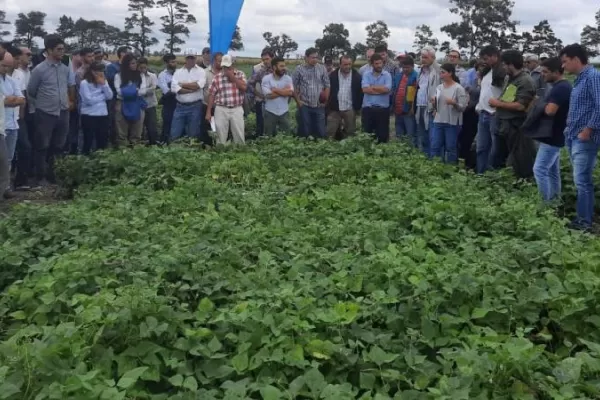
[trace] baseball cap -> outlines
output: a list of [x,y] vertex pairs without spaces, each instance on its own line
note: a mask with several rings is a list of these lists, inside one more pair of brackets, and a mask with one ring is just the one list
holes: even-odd
[[542,53],[540,56],[541,59],[545,59],[549,58],[549,55],[546,53]]
[[195,58],[197,53],[196,49],[192,48],[186,48],[183,53],[186,58]]
[[539,60],[538,56],[533,54],[530,54],[525,57],[525,61],[537,61]]
[[223,67],[231,67],[233,63],[232,56],[228,54],[224,54],[222,58],[221,65]]
[[405,52],[401,52],[397,53],[395,58],[398,59],[400,59],[408,57],[408,54]]

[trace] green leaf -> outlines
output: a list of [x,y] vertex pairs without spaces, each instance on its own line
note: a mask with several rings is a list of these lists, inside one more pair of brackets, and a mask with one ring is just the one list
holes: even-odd
[[134,385],[141,376],[149,367],[139,367],[128,371],[124,373],[119,380],[117,384],[118,388],[126,389]]
[[279,400],[283,398],[284,398],[284,396],[282,392],[277,388],[271,385],[266,385],[268,386],[263,386],[260,390],[261,395],[263,400]]
[[373,346],[368,355],[369,359],[379,366],[381,366],[387,363],[390,363],[400,356],[388,353],[387,353],[382,349],[378,346]]
[[184,377],[180,374],[178,374],[173,376],[168,379],[169,383],[176,387],[182,387],[184,382]]
[[25,320],[27,317],[26,313],[24,311],[21,310],[17,311],[16,311],[8,315],[17,320]]
[[216,337],[217,336],[213,336],[213,337],[207,346],[212,353],[216,353],[217,352],[223,347],[221,343]]
[[481,308],[475,308],[472,313],[471,316],[472,319],[480,319],[485,317],[489,311],[489,309]]
[[249,362],[248,353],[244,352],[237,355],[232,358],[232,365],[239,374],[247,369],[248,369]]
[[196,380],[193,376],[189,376],[187,377],[186,377],[183,383],[182,387],[188,389],[193,392],[197,391],[198,387],[198,384]]

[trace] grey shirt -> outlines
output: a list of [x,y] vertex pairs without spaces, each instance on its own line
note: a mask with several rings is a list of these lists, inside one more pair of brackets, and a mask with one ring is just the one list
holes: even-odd
[[313,65],[304,64],[297,67],[293,75],[293,82],[294,88],[298,91],[300,99],[306,106],[314,108],[319,107],[319,99],[321,92],[325,89],[330,87],[329,75],[324,65],[320,64]]
[[47,59],[33,69],[27,89],[27,93],[35,101],[35,108],[51,115],[59,116],[61,111],[68,110],[69,106],[68,88],[75,86],[75,75],[71,69],[60,61],[53,62]]
[[[445,87],[444,84],[440,84],[437,88],[435,98],[435,112],[434,123],[443,123],[453,125],[462,125],[462,114],[468,104],[468,96],[464,88],[460,84],[456,83],[449,87]],[[446,100],[447,98],[455,100],[457,104],[453,105],[446,104]]]

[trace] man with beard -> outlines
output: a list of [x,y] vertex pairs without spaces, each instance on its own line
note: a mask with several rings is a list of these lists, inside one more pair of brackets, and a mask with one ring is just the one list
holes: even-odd
[[262,92],[265,98],[264,111],[264,120],[265,134],[268,136],[274,136],[277,132],[290,133],[289,103],[290,99],[294,94],[293,82],[291,77],[286,74],[286,66],[283,58],[277,57],[272,60],[273,72],[265,76],[262,80]]
[[205,69],[210,68],[211,62],[211,54],[209,46],[202,49],[201,56],[197,64],[199,68]]
[[163,61],[165,65],[165,69],[158,75],[158,80],[157,84],[162,93],[159,103],[162,107],[161,116],[162,114],[162,131],[161,142],[167,143],[169,139],[173,117],[177,102],[176,101],[176,94],[171,91],[171,84],[177,65],[176,56],[172,54],[167,54],[163,56]]
[[395,74],[399,73],[400,69],[394,61],[389,58],[387,45],[383,44],[375,47],[375,54],[379,54],[383,61],[383,70],[387,71],[391,76],[395,76]]
[[504,84],[506,73],[500,62],[500,52],[495,46],[485,46],[480,53],[480,57],[483,64],[482,79],[480,87],[480,95],[476,110],[479,114],[479,118],[476,139],[476,152],[477,156],[476,165],[476,174],[484,174],[489,168],[491,160],[493,159],[494,145],[496,138],[497,125],[495,115],[497,110],[490,105],[490,100],[501,95]]
[[496,138],[496,150],[493,162],[494,168],[502,168],[509,161],[517,178],[524,179],[533,177],[533,166],[535,159],[535,146],[532,140],[523,134],[521,127],[527,116],[527,110],[536,93],[535,85],[529,74],[523,70],[524,62],[522,54],[515,50],[509,50],[502,53],[501,59],[503,67],[509,78],[499,99],[493,98],[489,99],[489,105],[496,109],[498,132]]
[[376,136],[378,143],[385,143],[389,141],[390,110],[390,92],[392,88],[392,78],[389,72],[384,70],[384,61],[380,54],[375,53],[371,58],[371,63],[372,69],[366,72],[362,79],[362,88],[364,95],[362,113],[362,126],[365,132],[373,134]]

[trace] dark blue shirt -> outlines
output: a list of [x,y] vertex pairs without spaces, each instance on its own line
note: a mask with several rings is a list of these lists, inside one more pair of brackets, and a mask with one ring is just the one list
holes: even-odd
[[562,80],[554,83],[546,98],[546,102],[554,104],[558,106],[558,112],[553,116],[552,131],[552,137],[539,139],[541,142],[558,147],[563,147],[565,141],[564,134],[569,107],[572,88],[571,84],[566,80]]

